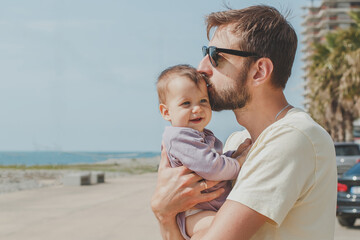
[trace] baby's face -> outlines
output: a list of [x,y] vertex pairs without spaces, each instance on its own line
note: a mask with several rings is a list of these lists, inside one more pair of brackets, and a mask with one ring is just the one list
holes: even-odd
[[205,127],[211,120],[212,111],[210,106],[207,88],[205,81],[200,82],[198,86],[187,77],[177,77],[168,83],[168,92],[166,95],[166,104],[168,111],[169,116],[172,126],[179,127],[187,127],[195,129],[202,132]]

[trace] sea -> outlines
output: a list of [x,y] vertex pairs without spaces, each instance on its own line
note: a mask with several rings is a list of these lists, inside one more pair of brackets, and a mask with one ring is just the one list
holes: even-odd
[[160,152],[74,152],[52,151],[35,151],[31,152],[0,152],[0,165],[6,166],[13,165],[23,165],[27,166],[42,165],[66,165],[70,164],[93,163],[105,161],[109,159],[122,159],[151,158],[160,155]]

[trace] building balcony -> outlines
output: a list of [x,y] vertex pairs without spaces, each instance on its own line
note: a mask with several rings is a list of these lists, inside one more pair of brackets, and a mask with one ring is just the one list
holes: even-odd
[[349,24],[349,25],[354,22],[352,19],[348,18],[349,19],[338,19],[334,20],[328,19],[324,19],[318,24],[318,28],[322,29],[326,28],[333,27],[332,29],[334,29],[338,26],[342,24]]
[[346,15],[347,17],[347,13],[350,11],[359,11],[360,9],[360,7],[354,6],[355,7],[351,7],[331,8],[324,8],[318,11],[316,14],[308,13],[305,15],[304,16],[304,21],[302,24],[302,25],[306,25],[311,23],[314,22],[318,22],[323,18],[330,15],[336,15],[338,18],[340,14],[341,15]]

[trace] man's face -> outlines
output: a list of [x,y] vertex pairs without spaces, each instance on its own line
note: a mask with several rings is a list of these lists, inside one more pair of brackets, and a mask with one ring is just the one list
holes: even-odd
[[[221,53],[219,53],[218,65],[215,69],[211,64],[208,56],[205,56],[199,64],[198,71],[206,74],[209,78],[209,84],[208,91],[212,109],[216,111],[225,110],[232,110],[242,108],[247,104],[250,99],[250,95],[248,90],[247,83],[248,72],[250,67],[247,63],[248,59],[242,57]],[[242,50],[237,47],[236,38],[230,31],[229,27],[222,27],[224,28],[217,29],[213,37],[209,43],[209,46],[213,46],[223,48]]]

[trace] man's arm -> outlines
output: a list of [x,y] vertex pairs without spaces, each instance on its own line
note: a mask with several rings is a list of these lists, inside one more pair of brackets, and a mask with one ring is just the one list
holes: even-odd
[[162,150],[161,159],[159,167],[157,185],[151,201],[151,206],[154,213],[159,222],[163,239],[183,239],[176,222],[176,215],[180,212],[187,210],[194,206],[198,203],[212,200],[220,196],[224,191],[224,189],[219,189],[216,191],[209,193],[201,193],[206,187],[209,188],[217,184],[217,182],[207,181],[204,184],[201,177],[192,172],[185,167],[181,167],[171,168],[165,150]]
[[238,202],[230,200],[227,200],[217,213],[214,220],[212,224],[209,228],[207,232],[202,232],[202,235],[197,235],[196,238],[191,239],[215,240],[219,239],[230,240],[234,239],[239,240],[247,240],[251,238],[258,230],[268,219],[267,217]]

